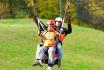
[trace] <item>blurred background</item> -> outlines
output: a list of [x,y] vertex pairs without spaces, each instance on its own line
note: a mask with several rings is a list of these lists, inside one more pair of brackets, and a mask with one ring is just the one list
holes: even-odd
[[[69,14],[73,23],[74,24],[78,24],[80,26],[86,26],[91,27],[102,30],[104,31],[104,0],[44,0],[46,1],[42,0],[33,0],[35,7],[37,12],[38,12],[38,16],[43,19],[53,19],[57,17],[57,16],[62,16],[64,14],[64,10],[66,2],[69,1],[71,2],[70,9],[70,14]],[[32,0],[4,0],[0,0],[0,19],[4,19],[13,18],[13,19],[20,18],[31,18],[33,15],[33,11],[31,9],[31,2],[29,1],[32,1]],[[61,15],[60,14],[61,12]]]

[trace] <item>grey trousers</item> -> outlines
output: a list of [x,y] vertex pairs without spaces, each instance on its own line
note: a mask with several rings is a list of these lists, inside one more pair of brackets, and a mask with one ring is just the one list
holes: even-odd
[[44,60],[45,56],[45,52],[48,51],[48,64],[54,64],[55,60],[55,58],[54,57],[56,48],[54,47],[50,47],[40,46],[40,43],[37,47],[36,54],[36,59]]

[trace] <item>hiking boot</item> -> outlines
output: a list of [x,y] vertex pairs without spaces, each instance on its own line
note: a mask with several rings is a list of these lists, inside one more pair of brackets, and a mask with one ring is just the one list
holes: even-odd
[[57,63],[58,68],[60,68],[61,64],[61,60],[58,60]]
[[42,61],[40,60],[35,60],[34,64],[31,66],[38,66],[43,67]]

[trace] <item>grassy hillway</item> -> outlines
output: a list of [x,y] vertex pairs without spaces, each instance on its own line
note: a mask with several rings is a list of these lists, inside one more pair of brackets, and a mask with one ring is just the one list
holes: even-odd
[[[0,20],[0,70],[46,70],[47,66],[46,64],[43,68],[37,67],[32,67],[32,64],[34,60],[35,55],[36,47],[39,42],[38,34],[37,33],[38,28],[34,25],[33,20],[29,19],[6,19],[4,20]],[[60,69],[61,70],[104,70],[104,32],[97,30],[92,29],[83,27],[80,27],[73,25],[73,30],[72,34],[68,35],[63,42],[63,54],[62,65]],[[55,65],[54,70],[57,70],[57,68]]]

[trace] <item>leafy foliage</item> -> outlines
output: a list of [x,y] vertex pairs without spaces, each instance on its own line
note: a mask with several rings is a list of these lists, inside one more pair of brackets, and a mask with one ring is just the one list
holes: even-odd
[[[34,13],[37,14],[38,12],[38,16],[41,18],[53,19],[57,17],[57,15],[58,17],[60,13],[59,10],[59,0],[44,0],[46,1],[42,0],[0,0],[0,18],[18,18],[29,17],[33,17]],[[64,13],[65,5],[67,1],[71,1],[70,13],[68,14],[67,15],[68,18],[70,15],[72,22],[76,22],[77,20],[77,25],[79,22],[79,25],[83,25],[86,24],[90,26],[92,26],[96,28],[104,30],[104,23],[103,25],[104,19],[104,0],[62,0],[62,15],[64,15]],[[32,1],[34,5],[31,4]]]

